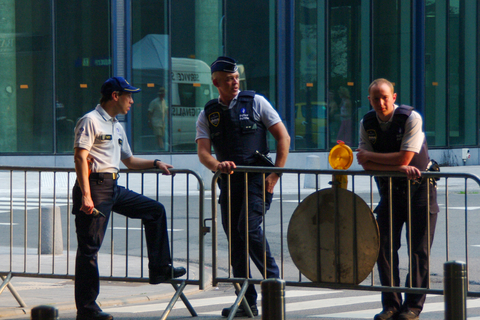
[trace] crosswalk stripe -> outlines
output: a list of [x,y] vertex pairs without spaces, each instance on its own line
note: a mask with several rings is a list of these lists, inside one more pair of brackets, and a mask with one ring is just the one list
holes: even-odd
[[[7,202],[9,203],[10,201],[17,202],[24,202],[25,200],[25,198],[23,197],[19,198],[15,198],[15,197],[11,199],[8,197],[0,197],[0,202]],[[29,202],[39,202],[39,198],[37,197],[28,197],[27,200]],[[60,202],[67,203],[68,201],[67,199],[63,198],[55,198],[56,202]],[[53,198],[42,198],[41,201],[44,202],[52,202],[53,204]]]
[[[137,306],[115,307],[117,308],[104,309],[105,312],[132,313],[162,311],[168,306],[168,303],[158,303],[156,304],[151,304],[145,305],[141,307]],[[236,300],[236,296],[231,295],[216,298],[194,299],[189,300],[189,301],[193,307],[200,307],[218,305],[232,303]],[[286,298],[290,298],[308,296],[326,294],[332,293],[333,292],[328,290],[322,291],[311,291],[293,290],[291,291],[286,291]],[[184,304],[180,302],[175,305],[175,309],[185,308]],[[259,294],[258,299],[261,300],[261,294]],[[218,309],[214,314],[218,313]]]
[[[358,304],[376,302],[380,302],[380,294],[370,294],[372,295],[357,296],[338,298],[320,299],[305,301],[288,303],[288,301],[286,302],[285,309],[286,313],[291,312],[309,310],[313,310],[317,309],[326,308],[338,306]],[[219,312],[212,311],[210,312],[198,313],[204,315],[213,315]],[[374,313],[369,312],[369,318],[373,318],[375,311],[373,311]],[[262,311],[261,310],[260,305],[258,310]],[[374,310],[378,311],[378,308]]]
[[[376,309],[372,309],[346,312],[329,314],[315,315],[309,316],[309,318],[317,318],[321,317],[328,318],[347,318],[372,319],[375,314],[381,312],[381,307]],[[444,312],[444,302],[438,302],[430,303],[426,302],[424,306],[422,313],[423,314],[431,312]],[[467,302],[467,308],[476,308],[480,307],[480,299],[468,299]],[[479,320],[480,317],[476,317],[474,318],[467,318],[470,320]]]

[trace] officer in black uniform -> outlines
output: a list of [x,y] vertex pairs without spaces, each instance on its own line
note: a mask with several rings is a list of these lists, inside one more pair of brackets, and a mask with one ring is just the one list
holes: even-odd
[[[227,176],[237,165],[266,166],[259,154],[268,156],[267,133],[271,132],[277,142],[277,152],[274,166],[283,167],[287,158],[290,142],[290,137],[278,114],[267,100],[253,91],[240,91],[238,68],[234,59],[227,57],[219,57],[211,66],[212,80],[219,93],[219,98],[208,102],[198,118],[196,141],[198,145],[198,155],[201,162],[212,171],[219,171],[223,173],[220,182],[221,195],[220,200],[223,229],[229,237],[229,219],[231,224],[231,236],[229,240],[231,245],[233,276],[240,278],[252,277],[246,270],[245,236],[246,218],[245,212],[248,206],[248,224],[249,256],[263,275],[264,270],[263,231],[261,227],[263,219],[263,174],[248,174],[248,205],[245,201],[244,173],[235,173],[231,175],[231,188],[230,192],[231,206],[231,216],[229,217]],[[266,278],[279,278],[279,270],[271,254],[267,241],[266,252]],[[276,173],[268,174],[265,180],[266,192],[265,207],[268,211],[272,198],[273,189],[279,178]],[[256,304],[257,296],[254,285],[249,285],[245,297],[254,315],[259,315]],[[247,312],[240,306],[235,316],[246,316]],[[228,316],[232,307],[223,309],[222,316]],[[210,153],[212,144],[217,158]]]
[[127,114],[133,103],[132,95],[141,90],[132,86],[123,77],[113,77],[104,82],[101,89],[102,97],[96,108],[82,117],[78,122],[75,131],[74,157],[77,180],[73,189],[73,212],[75,219],[78,245],[75,272],[75,297],[77,309],[77,320],[108,320],[113,319],[112,315],[103,312],[96,302],[99,292],[99,275],[97,258],[112,210],[127,217],[141,219],[145,227],[145,231],[149,262],[149,283],[156,284],[184,275],[187,271],[182,267],[173,268],[169,246],[165,208],[161,203],[117,185],[118,173],[121,161],[130,169],[160,168],[166,174],[170,174],[169,170],[172,166],[158,160],[150,160],[134,157],[131,150],[123,127],[115,117],[119,114]]
[[[406,232],[411,235],[412,261],[412,287],[424,287],[428,286],[428,241],[432,244],[437,216],[439,210],[436,199],[436,186],[433,180],[421,177],[421,172],[426,170],[430,160],[425,135],[422,129],[422,118],[412,107],[395,105],[396,96],[392,83],[385,79],[377,79],[369,86],[369,99],[373,109],[365,115],[360,125],[360,142],[357,157],[358,162],[366,170],[399,171],[407,174],[407,178],[392,178],[392,221],[393,265],[390,265],[390,240],[389,183],[388,178],[378,176],[376,180],[381,199],[375,210],[380,233],[380,251],[377,263],[382,286],[390,286],[392,282],[390,268],[393,268],[393,286],[400,286],[398,249],[400,249],[402,228],[408,221],[408,182],[411,188],[411,229]],[[375,316],[373,320],[414,320],[419,318],[426,296],[422,294],[406,294],[402,304],[401,292],[382,292],[383,311]],[[428,197],[427,190],[430,190],[430,207],[427,211]],[[409,286],[409,274],[405,286]],[[428,218],[431,222],[428,230]]]

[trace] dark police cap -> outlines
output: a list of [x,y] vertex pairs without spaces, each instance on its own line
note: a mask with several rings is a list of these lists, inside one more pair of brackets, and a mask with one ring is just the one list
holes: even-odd
[[117,91],[121,91],[133,93],[136,93],[141,91],[140,89],[132,86],[122,77],[114,77],[107,79],[104,83],[101,88],[101,93],[104,95],[109,95],[113,92]]
[[238,69],[236,62],[233,58],[228,57],[224,56],[220,56],[222,57],[218,57],[216,61],[214,61],[211,65],[211,72],[212,74],[217,71],[222,71],[230,73],[235,73]]

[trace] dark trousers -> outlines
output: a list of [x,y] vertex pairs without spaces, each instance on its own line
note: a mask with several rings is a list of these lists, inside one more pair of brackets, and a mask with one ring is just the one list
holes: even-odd
[[[242,172],[231,175],[231,215],[229,220],[227,175],[222,175],[220,186],[221,190],[220,201],[222,217],[222,224],[227,237],[231,234],[230,240],[231,250],[231,261],[234,277],[243,278],[251,278],[251,272],[247,273],[247,263],[250,264],[246,254],[246,238],[245,234],[246,226],[246,211],[247,205],[245,201],[245,176]],[[263,275],[264,273],[264,264],[263,231],[261,227],[263,220],[263,209],[262,174],[249,174],[248,187],[248,235],[249,255],[253,262]],[[274,259],[271,254],[268,242],[266,240],[266,278],[279,278],[279,269]],[[250,306],[256,303],[257,297],[257,293],[253,284],[248,286],[245,297]],[[272,199],[272,194],[266,192],[265,210],[269,209]]]
[[[405,199],[394,199],[393,204],[392,224],[393,254],[393,265],[390,265],[390,252],[389,219],[388,201],[381,201],[375,211],[377,214],[377,221],[380,233],[380,250],[377,263],[381,284],[384,286],[391,286],[391,277],[390,268],[393,268],[393,286],[400,286],[399,265],[399,260],[398,251],[401,246],[401,237],[403,225],[407,225],[407,244],[411,246],[412,254],[411,258],[412,262],[412,268],[406,278],[406,287],[410,287],[409,276],[411,271],[412,277],[412,287],[419,287],[426,288],[428,284],[428,257],[427,253],[428,247],[428,237],[430,237],[430,246],[433,241],[437,217],[436,213],[427,213],[427,206],[417,206],[412,200],[411,221],[411,232],[408,228],[408,211],[407,204]],[[382,303],[384,310],[411,310],[417,313],[421,313],[426,297],[424,294],[405,294],[405,300],[402,305],[402,297],[400,292],[382,292]],[[430,218],[430,233],[427,227],[427,214]],[[408,240],[409,234],[411,234],[411,245]]]
[[99,293],[99,275],[97,259],[97,255],[103,241],[111,211],[114,211],[130,218],[142,219],[145,230],[146,242],[150,269],[154,269],[171,264],[171,260],[167,229],[166,215],[164,206],[158,202],[117,185],[116,180],[110,179],[99,180],[90,178],[91,195],[96,209],[105,214],[105,217],[88,215],[79,210],[82,204],[82,194],[77,182],[73,189],[73,214],[75,214],[75,221],[78,245],[77,250],[75,272],[75,299],[78,313],[88,313],[101,310],[96,303],[96,299]]

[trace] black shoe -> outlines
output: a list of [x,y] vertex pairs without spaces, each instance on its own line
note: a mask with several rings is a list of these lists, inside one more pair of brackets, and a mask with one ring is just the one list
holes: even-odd
[[[246,310],[245,311],[242,305],[240,306],[239,306],[235,315],[235,317],[248,317],[248,314]],[[222,311],[222,316],[227,317],[229,316],[230,312],[233,308],[233,304],[232,306],[228,308],[224,308]],[[250,308],[252,312],[253,316],[258,316],[258,310],[257,305],[251,305]]]
[[98,312],[87,313],[81,314],[77,314],[76,320],[113,320],[113,316],[107,313],[100,311],[96,311]]
[[411,310],[407,310],[400,313],[397,318],[399,320],[417,320],[419,319],[419,315],[415,313],[415,312]]
[[149,270],[149,283],[152,284],[157,284],[176,278],[180,277],[186,274],[186,269],[182,267],[177,267],[175,268],[171,266],[164,266],[166,267],[162,267],[158,270]]
[[375,314],[374,320],[395,320],[397,319],[398,311],[392,310],[383,310],[382,312],[376,315]]

